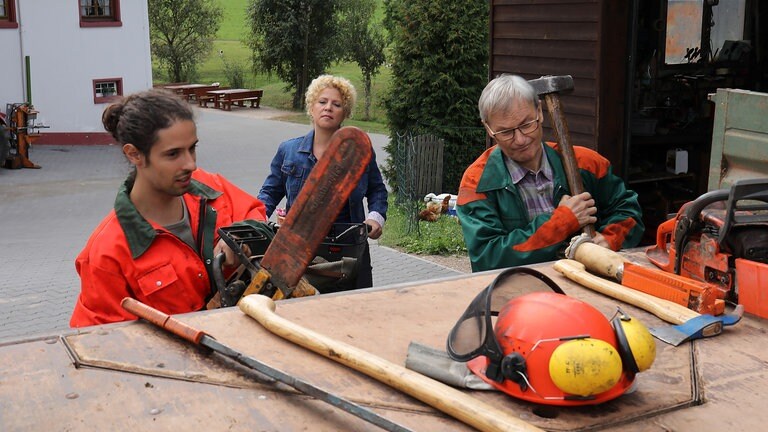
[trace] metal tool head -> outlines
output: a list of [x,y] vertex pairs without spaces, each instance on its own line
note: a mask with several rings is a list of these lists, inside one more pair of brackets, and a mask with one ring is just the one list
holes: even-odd
[[674,346],[678,346],[686,341],[715,336],[721,334],[724,326],[730,326],[739,322],[743,316],[744,310],[743,305],[737,305],[731,313],[715,316],[704,314],[689,320],[682,324],[671,326],[653,328],[649,328],[650,333],[659,340]]
[[543,76],[539,78],[528,81],[535,90],[538,96],[554,93],[560,93],[574,89],[574,82],[571,75],[562,75],[560,76]]

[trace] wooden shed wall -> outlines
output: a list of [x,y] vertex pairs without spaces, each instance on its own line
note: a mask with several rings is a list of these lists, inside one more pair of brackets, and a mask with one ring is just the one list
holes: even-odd
[[[561,98],[573,143],[595,149],[619,166],[621,155],[621,127],[623,123],[624,55],[626,48],[626,19],[616,19],[624,12],[610,9],[618,7],[606,3],[625,3],[603,0],[491,0],[491,48],[490,71],[491,78],[503,73],[513,73],[531,79],[546,75],[573,75],[575,90]],[[545,139],[552,139],[548,118]],[[604,125],[600,122],[604,114],[608,117]],[[610,135],[603,141],[602,134]]]

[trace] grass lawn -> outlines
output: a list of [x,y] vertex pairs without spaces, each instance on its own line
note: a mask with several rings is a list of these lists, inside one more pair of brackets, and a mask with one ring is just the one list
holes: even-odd
[[[291,110],[291,94],[285,90],[285,83],[273,75],[253,72],[251,61],[252,51],[241,42],[247,35],[247,8],[251,0],[215,0],[223,9],[222,23],[209,55],[197,68],[196,82],[203,83],[219,82],[223,85],[229,85],[224,72],[224,62],[221,53],[229,64],[239,63],[246,72],[246,87],[264,89],[263,105],[293,112],[279,119],[309,125],[308,117],[304,111]],[[408,230],[408,219],[415,216],[406,214],[395,206],[390,206],[387,228],[381,240],[382,244],[399,247],[411,253],[454,255],[466,254],[460,227],[455,218],[442,217],[435,223],[419,222],[420,235]],[[372,84],[371,121],[356,120],[363,116],[365,99],[361,72],[356,63],[343,62],[332,65],[326,73],[343,76],[351,80],[358,92],[358,100],[351,120],[345,121],[344,125],[354,125],[368,132],[387,134],[386,115],[381,105],[381,97],[387,91],[391,78],[391,71],[383,66]],[[153,62],[153,75],[157,83],[169,82],[162,72]],[[382,0],[379,4],[374,19],[381,21],[383,14]]]
[[[224,62],[220,54],[221,51],[227,62],[231,64],[239,63],[246,72],[246,87],[264,89],[263,105],[279,109],[293,111],[291,107],[291,94],[285,90],[286,84],[276,76],[262,73],[254,74],[251,61],[252,51],[241,42],[247,36],[247,10],[250,0],[215,0],[223,10],[223,16],[220,28],[209,55],[205,61],[198,65],[195,82],[204,83],[218,82],[224,85],[229,85],[224,72]],[[351,119],[344,124],[358,126],[369,132],[388,134],[385,112],[381,106],[381,97],[388,87],[391,75],[390,70],[382,67],[372,83],[372,97],[370,111],[371,121],[358,120],[363,117],[365,101],[361,70],[355,63],[344,62],[332,65],[327,73],[347,77],[355,86],[358,93],[358,100]],[[168,78],[153,61],[153,76],[156,83],[168,82]],[[287,116],[281,120],[305,123],[309,122],[304,112],[295,111],[296,115]],[[383,15],[383,8],[380,3],[376,16],[379,20]]]

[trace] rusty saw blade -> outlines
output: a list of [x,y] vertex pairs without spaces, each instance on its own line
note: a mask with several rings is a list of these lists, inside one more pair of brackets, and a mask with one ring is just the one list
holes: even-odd
[[243,296],[260,292],[260,286],[267,280],[278,289],[273,298],[277,299],[290,297],[300,281],[307,267],[314,257],[317,249],[329,231],[333,223],[359,181],[371,158],[372,150],[370,139],[366,133],[355,127],[348,126],[340,129],[333,134],[328,148],[313,169],[263,257],[261,261],[260,277],[254,277]]

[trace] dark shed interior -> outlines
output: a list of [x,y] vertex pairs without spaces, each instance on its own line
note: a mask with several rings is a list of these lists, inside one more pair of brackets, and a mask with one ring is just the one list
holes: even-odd
[[[561,97],[573,143],[595,149],[612,162],[614,169],[640,196],[647,228],[644,244],[653,241],[657,225],[684,203],[707,191],[707,182],[715,105],[707,97],[719,88],[735,88],[766,92],[768,88],[768,65],[766,55],[768,5],[756,0],[536,0],[491,0],[491,37],[490,78],[506,72],[518,74],[530,79],[545,75],[573,75],[575,87],[574,91]],[[545,138],[554,139],[549,129]]]

